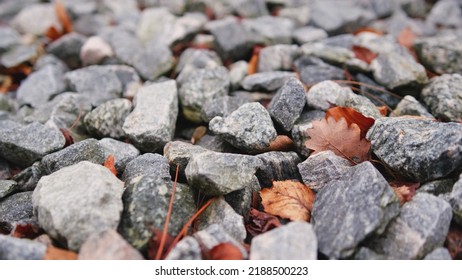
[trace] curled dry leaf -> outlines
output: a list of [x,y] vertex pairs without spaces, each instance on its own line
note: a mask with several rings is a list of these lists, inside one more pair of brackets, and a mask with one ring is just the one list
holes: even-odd
[[114,164],[115,164],[115,159],[113,155],[109,155],[104,163],[104,166],[110,170],[116,177],[117,175],[117,171]]
[[207,132],[207,127],[205,126],[200,126],[196,127],[191,138],[191,142],[194,146]]
[[335,153],[336,155],[341,156],[355,163],[359,163],[369,159],[369,152],[371,145],[365,138],[361,139],[361,129],[354,123],[349,126],[344,118],[342,118],[337,122],[332,116],[327,119],[320,119],[322,120],[312,122],[313,127],[307,130],[307,134],[311,138],[305,142],[305,146],[317,153],[323,151],[329,150]]
[[364,47],[360,46],[353,45],[352,50],[357,58],[369,64],[379,55]]
[[259,45],[255,45],[253,49],[253,52],[248,64],[247,70],[247,74],[250,75],[257,73],[258,71],[259,52],[260,52],[263,47],[264,46]]
[[225,243],[221,243],[213,247],[209,250],[202,251],[202,255],[203,259],[208,260],[243,260],[243,256],[241,250],[236,246],[231,243],[227,242]]
[[314,192],[307,186],[299,182],[287,180],[285,181],[274,181],[272,187],[261,190],[260,193],[262,199],[262,203],[265,212],[274,215],[294,221],[310,221],[311,213],[315,197]]
[[355,109],[347,107],[334,107],[327,110],[326,113],[325,118],[333,117],[337,121],[344,117],[349,127],[352,124],[357,124],[361,131],[361,139],[365,137],[366,134],[369,129],[376,121],[372,118],[367,117],[360,113],[355,110]]
[[270,230],[280,226],[281,224],[279,220],[276,216],[263,212],[257,210],[253,208],[251,208],[249,217],[249,221],[245,225],[248,233],[253,237]]
[[70,251],[58,248],[51,245],[49,245],[45,254],[43,258],[45,260],[76,260],[78,256],[75,252]]
[[397,181],[393,181],[389,183],[393,189],[393,190],[398,197],[400,201],[401,206],[402,205],[406,202],[411,201],[416,192],[416,189],[419,188],[420,184],[418,183],[409,182]]
[[293,147],[294,143],[292,139],[285,135],[278,135],[275,140],[272,141],[267,149],[267,151],[289,151],[293,149]]

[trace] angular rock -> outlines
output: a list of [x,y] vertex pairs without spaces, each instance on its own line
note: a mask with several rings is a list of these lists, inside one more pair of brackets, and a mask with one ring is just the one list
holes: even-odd
[[214,135],[206,134],[198,140],[195,144],[196,145],[212,151],[226,153],[239,153],[240,151],[231,145],[223,139],[221,137]]
[[[182,73],[177,78],[178,83],[183,84],[178,80],[185,80],[194,70],[201,69],[212,69],[222,65],[221,59],[215,51],[204,49],[199,49],[187,48],[180,56],[177,64],[175,68],[176,73]],[[180,77],[184,75],[186,77]]]
[[190,236],[186,236],[186,237],[182,239],[176,244],[166,257],[165,260],[202,260],[202,254],[199,242],[194,238]]
[[453,217],[455,222],[461,225],[462,225],[462,174],[454,185],[452,191],[450,195],[449,202],[451,204],[453,211]]
[[297,45],[282,44],[280,45],[269,46],[264,48],[259,52],[258,61],[258,72],[269,72],[273,71],[282,70],[288,71],[292,69],[293,58],[298,48]]
[[109,138],[104,138],[99,140],[99,144],[104,148],[105,154],[104,158],[108,158],[111,155],[113,155],[115,160],[115,167],[118,173],[118,174],[122,174],[125,169],[127,164],[136,158],[140,155],[140,151],[130,144]]
[[230,1],[230,3],[239,16],[246,18],[250,18],[268,15],[268,13],[269,13],[264,0],[237,0],[233,1]]
[[396,172],[409,177],[420,182],[424,182],[444,177],[459,167],[462,162],[462,125],[455,123],[438,123],[431,120],[427,120],[404,118],[382,118],[376,120],[374,126],[371,127],[366,138],[370,140],[372,145],[372,150],[384,164]]
[[320,62],[324,62],[330,63],[334,65],[342,65],[346,63],[355,57],[354,53],[351,49],[340,46],[332,46],[323,42],[317,42],[313,43],[308,43],[301,46],[298,51],[299,55],[303,58],[308,58],[312,57],[317,58],[323,60]]
[[431,71],[438,74],[453,73],[462,73],[462,38],[452,35],[443,36],[420,39],[414,45],[419,61]]
[[80,54],[81,49],[87,39],[86,37],[80,34],[75,32],[70,33],[66,34],[51,43],[46,49],[47,52],[54,55],[66,63],[69,68],[73,69],[78,67],[81,65]]
[[243,259],[247,259],[248,257],[247,251],[242,244],[242,240],[237,240],[229,234],[221,224],[214,223],[216,224],[212,224],[206,228],[197,232],[193,234],[193,236],[205,250],[209,250],[219,244],[224,243],[230,243],[238,248],[242,252]]
[[179,176],[183,181],[185,178],[185,170],[192,156],[196,154],[207,152],[208,150],[202,147],[197,145],[193,145],[190,143],[179,141],[173,141],[166,144],[164,148],[164,152],[163,153],[168,162],[170,166],[170,173],[175,174],[178,165],[179,171]]
[[345,80],[345,74],[344,70],[338,67],[333,66],[329,64],[320,61],[315,63],[309,64],[302,67],[296,67],[299,69],[301,81],[307,85],[311,85],[328,80]]
[[347,258],[352,256],[359,244],[371,235],[383,233],[388,224],[399,212],[399,204],[398,199],[383,177],[370,162],[365,162],[349,168],[339,180],[331,181],[329,186],[323,187],[317,194],[312,213],[312,220],[318,241],[318,250],[331,259]]
[[175,128],[175,125],[178,113],[178,95],[175,81],[171,80],[162,82],[143,87],[139,91],[134,102],[135,108],[126,119],[123,126],[124,131],[135,146],[143,152],[151,152],[161,150],[168,141],[172,140]]
[[263,164],[257,169],[256,175],[262,187],[271,187],[273,181],[292,180],[300,180],[301,178],[300,174],[297,168],[297,166],[301,161],[300,157],[294,152],[286,152],[272,151],[256,155],[257,158],[261,160]]
[[[169,202],[172,192],[173,182],[165,180],[161,178],[147,175],[135,177],[127,183],[125,191],[123,195],[124,209],[119,227],[119,231],[128,242],[137,249],[143,251],[147,248],[148,243],[153,233],[152,227],[162,231],[166,219]],[[182,207],[173,207],[172,209],[168,232],[171,236],[176,236],[184,225],[196,210],[196,206],[194,200],[194,194],[189,186],[177,183],[176,188],[175,196],[173,204]]]
[[254,181],[254,175],[257,169],[262,163],[260,160],[253,156],[234,154],[210,152],[204,152],[200,153],[192,154],[188,164],[186,168],[185,173],[188,183],[193,187],[201,191],[201,193],[207,196],[224,195],[253,185]]
[[447,1],[439,1],[434,4],[427,17],[426,21],[437,26],[437,27],[458,28],[462,27],[462,10],[460,6],[460,2],[452,0]]
[[453,189],[454,184],[454,180],[452,179],[439,179],[441,180],[436,180],[425,183],[420,186],[417,190],[417,192],[423,192],[435,195],[435,196],[446,195],[450,194]]
[[458,74],[446,74],[433,78],[427,86],[422,90],[421,95],[422,100],[429,107],[431,112],[435,117],[444,121],[457,122],[462,122],[462,75]]
[[64,146],[65,140],[62,134],[58,129],[50,128],[36,122],[31,124],[3,130],[0,136],[0,156],[22,167],[26,167],[48,154],[60,149]]
[[22,239],[9,236],[5,235],[0,235],[0,260],[42,260],[47,250],[47,246],[39,242],[34,241],[26,239]]
[[126,118],[130,113],[132,109],[132,104],[129,100],[125,99],[112,99],[100,105],[93,110],[89,113],[85,115],[84,121],[87,131],[92,135],[99,138],[107,137],[118,138],[118,139],[123,138],[125,134],[122,127]]
[[249,259],[254,260],[317,260],[317,247],[318,247],[316,235],[311,224],[304,222],[291,222],[289,223],[259,235],[253,238],[250,248],[250,254]]
[[79,251],[78,259],[81,260],[144,260],[143,256],[126,241],[113,229],[108,229],[108,230],[92,235],[83,243]]
[[311,42],[320,41],[327,38],[328,36],[327,32],[323,29],[310,26],[304,26],[294,30],[293,34],[293,38],[295,42],[301,45],[307,43]]
[[449,229],[452,213],[450,205],[442,199],[429,194],[419,193],[414,196],[412,200],[404,204],[398,217],[392,221],[382,235],[367,242],[367,247],[378,253],[383,255],[388,259],[396,259],[400,260],[407,259],[420,259],[424,257],[435,249],[442,246]]
[[173,25],[174,25],[176,18],[173,14],[169,12],[167,8],[163,7],[153,7],[151,8],[144,9],[141,13],[140,19],[136,31],[137,38],[142,42],[166,40],[166,38],[172,34]]
[[292,39],[292,33],[294,29],[294,23],[292,20],[280,17],[267,16],[263,16],[253,19],[244,19],[242,22],[245,27],[261,41],[266,45],[287,44],[291,43]]
[[246,77],[242,80],[241,85],[245,90],[252,91],[260,91],[258,90],[270,92],[275,91],[284,85],[285,82],[291,78],[296,77],[295,73],[291,72],[277,71],[270,72],[266,72],[253,74]]
[[44,54],[38,58],[34,65],[34,70],[37,71],[49,65],[53,65],[59,69],[63,72],[65,72],[69,71],[69,69],[65,64],[65,63],[55,56],[51,54]]
[[311,150],[305,146],[305,142],[310,138],[307,134],[307,129],[312,128],[312,122],[324,118],[325,112],[320,110],[310,110],[302,112],[299,118],[295,123],[293,128],[291,132],[292,140],[293,140],[296,151],[303,156],[307,157],[311,154]]
[[429,113],[427,109],[417,100],[412,96],[410,95],[406,95],[398,104],[394,110],[390,113],[390,117],[396,117],[409,115],[412,116],[424,117],[425,118],[434,119],[433,115]]
[[173,29],[171,33],[167,38],[167,43],[171,46],[175,46],[187,41],[201,31],[208,20],[207,16],[204,14],[196,12],[186,13],[181,17],[176,20],[173,26]]
[[46,175],[43,169],[43,167],[42,163],[38,161],[33,164],[33,165],[28,167],[19,173],[12,177],[12,181],[13,180],[18,183],[17,190],[18,192],[33,191],[35,188],[38,182],[43,175]]
[[447,248],[441,247],[434,250],[425,256],[424,260],[452,260],[452,259]]
[[268,106],[268,111],[270,115],[275,121],[278,124],[286,131],[292,130],[293,126],[296,121],[300,116],[305,105],[305,91],[302,83],[295,78],[291,78],[279,89],[277,93],[273,98]]
[[85,161],[72,166],[66,167],[48,176],[42,177],[33,193],[34,216],[38,219],[40,226],[51,236],[72,250],[77,251],[87,238],[92,234],[109,229],[115,229],[119,223],[120,217],[123,207],[121,198],[123,191],[123,182],[118,180],[106,167]]
[[233,208],[235,212],[243,217],[246,222],[248,219],[250,210],[252,203],[253,196],[257,194],[261,189],[257,176],[254,176],[253,183],[245,188],[238,190],[232,192],[224,196],[226,202]]
[[202,121],[206,122],[210,122],[213,118],[217,116],[224,117],[228,116],[242,105],[249,102],[247,99],[239,97],[226,95],[226,96],[219,97],[208,100],[202,107],[201,113],[201,117]]
[[136,177],[141,176],[149,176],[161,179],[167,182],[171,181],[169,170],[169,165],[167,159],[159,154],[146,153],[137,157],[128,163],[123,174],[122,179],[127,182]]
[[233,112],[226,118],[216,117],[210,121],[209,126],[210,130],[215,134],[220,136],[236,148],[249,152],[256,152],[265,150],[276,137],[276,131],[274,127],[269,114],[263,106],[256,102],[251,102],[243,105]]
[[11,231],[14,227],[16,223],[23,221],[29,221],[33,219],[32,193],[33,192],[24,192],[20,193],[17,193],[2,199],[0,199],[0,224],[3,229],[7,229],[7,231]]
[[116,74],[122,84],[123,94],[123,98],[133,99],[136,94],[138,90],[142,86],[142,82],[140,77],[134,68],[126,65],[111,65],[107,67]]
[[376,98],[370,97],[371,101],[378,106],[388,105],[391,108],[396,108],[397,104],[403,99],[397,97],[397,96],[386,90],[386,88],[378,84],[372,79],[366,75],[362,74],[355,75],[359,82],[364,83],[360,86],[360,90],[366,92],[375,96]]
[[9,180],[0,180],[0,199],[2,199],[8,196],[14,192],[17,188],[18,186],[16,182],[17,181]]
[[91,162],[95,164],[102,165],[106,160],[105,156],[105,152],[103,148],[96,139],[91,138],[73,144],[57,152],[49,154],[43,158],[41,162],[43,170],[46,174],[50,174],[55,172],[67,166],[73,165],[83,161],[87,161]]
[[12,48],[8,51],[3,54],[0,58],[0,65],[6,68],[11,68],[17,66],[19,66],[24,63],[31,63],[37,58],[39,49],[37,45],[17,45]]

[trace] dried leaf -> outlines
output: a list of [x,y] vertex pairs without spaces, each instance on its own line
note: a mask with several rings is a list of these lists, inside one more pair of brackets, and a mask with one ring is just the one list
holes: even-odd
[[384,34],[383,32],[377,29],[370,27],[363,27],[356,29],[356,31],[352,34],[357,35],[363,32],[376,33],[374,34],[380,35],[380,36]]
[[197,127],[196,127],[191,138],[191,142],[193,145],[197,143],[207,132],[207,127],[205,126],[199,126]]
[[287,180],[285,181],[274,181],[272,187],[261,190],[260,193],[262,199],[262,203],[265,212],[274,215],[294,221],[310,221],[311,213],[315,197],[314,192],[307,186],[299,182]]
[[76,253],[71,251],[60,249],[50,245],[51,246],[48,246],[47,250],[43,259],[46,260],[76,260],[78,256]]
[[258,72],[258,68],[259,54],[263,46],[257,45],[255,45],[253,49],[253,52],[250,60],[249,61],[247,70],[247,74],[250,75],[254,74]]
[[109,155],[104,163],[104,166],[110,170],[116,177],[117,175],[117,171],[115,167],[115,159],[113,155],[111,155],[113,154]]
[[241,250],[237,247],[231,243],[227,242],[225,243],[221,243],[215,246],[209,250],[204,252],[205,251],[202,251],[202,255],[203,259],[208,260],[243,260],[243,256]]
[[11,236],[19,238],[24,238],[33,239],[37,237],[43,233],[43,230],[36,223],[32,222],[19,222],[21,223],[17,223],[11,233]]
[[326,113],[325,118],[333,117],[337,121],[344,117],[349,127],[352,124],[357,124],[361,131],[361,139],[365,137],[366,134],[369,129],[376,121],[372,118],[367,117],[356,111],[355,109],[347,107],[334,107],[327,110]]
[[289,151],[293,149],[294,143],[292,139],[285,135],[278,135],[270,144],[266,151]]
[[364,47],[360,46],[353,45],[352,50],[357,58],[369,64],[379,55]]
[[462,229],[460,226],[453,224],[450,228],[447,237],[446,236],[445,246],[448,250],[452,258],[456,260],[462,260]]
[[[156,228],[151,228],[153,235],[149,241],[148,246],[147,252],[148,254],[148,258],[152,260],[156,259],[156,255],[158,252],[161,244],[161,240],[163,233],[164,232]],[[168,248],[172,245],[174,241],[174,237],[173,237],[167,233],[165,241],[165,244],[162,251],[162,256],[166,257],[165,256],[167,252],[167,248]]]
[[69,131],[69,130],[62,128],[59,129],[63,135],[65,139],[65,143],[64,147],[70,146],[70,145],[74,144],[74,140],[70,132]]
[[413,45],[416,38],[416,36],[410,27],[409,26],[405,28],[398,34],[397,38],[397,42],[401,45],[408,49],[408,50],[413,49]]
[[61,37],[64,34],[62,33],[55,28],[57,27],[52,26],[51,27],[50,26],[46,32],[45,31],[45,36],[52,41],[54,41]]
[[416,189],[420,187],[420,183],[409,182],[399,181],[393,181],[389,183],[393,189],[393,190],[398,197],[400,201],[401,206],[402,205],[406,202],[412,200],[412,198],[415,194],[416,193]]
[[379,111],[382,116],[387,116],[388,114],[388,107],[386,106],[376,106],[376,107]]
[[359,163],[369,159],[370,142],[365,139],[360,139],[361,132],[360,128],[354,123],[349,126],[344,118],[342,118],[337,122],[332,116],[327,119],[320,119],[322,120],[312,122],[313,127],[307,130],[307,134],[311,138],[305,142],[305,146],[316,153],[328,150],[333,151],[336,155],[345,157],[354,163]]
[[57,17],[63,28],[63,30],[64,34],[69,33],[73,31],[73,27],[72,23],[64,6],[61,1],[62,0],[55,0],[55,4],[54,6]]
[[245,225],[248,233],[253,237],[268,231],[277,227],[281,225],[279,219],[273,215],[263,212],[257,210],[253,208],[251,208],[249,217],[249,221]]

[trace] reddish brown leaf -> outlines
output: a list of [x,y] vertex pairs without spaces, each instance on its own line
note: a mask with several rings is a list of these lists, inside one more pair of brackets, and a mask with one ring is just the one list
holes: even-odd
[[110,170],[116,177],[117,175],[117,171],[115,167],[115,159],[113,155],[111,155],[113,154],[109,155],[104,163],[104,166]]
[[333,117],[337,121],[344,117],[349,127],[352,124],[356,124],[360,128],[361,132],[361,139],[365,137],[366,134],[370,127],[374,124],[375,120],[372,118],[366,117],[352,108],[346,107],[334,107],[327,110],[325,117],[326,121],[329,117]]
[[[151,228],[153,235],[149,241],[147,250],[149,259],[154,260],[156,259],[156,255],[160,249],[161,241],[163,233],[162,231],[156,228]],[[174,237],[173,237],[167,233],[165,241],[165,245],[163,247],[162,252],[162,256],[165,257],[168,248],[172,245],[174,241]]]
[[379,55],[364,47],[360,46],[353,45],[352,50],[357,58],[369,64]]
[[54,41],[61,37],[63,34],[63,33],[57,30],[56,27],[52,26],[51,27],[50,26],[46,32],[45,31],[45,36],[52,41]]
[[416,36],[410,27],[409,26],[405,28],[398,34],[397,38],[397,42],[401,45],[408,49],[413,49],[413,45],[415,41],[416,37]]
[[33,239],[37,237],[43,233],[43,230],[35,223],[29,223],[19,222],[21,223],[17,223],[11,233],[11,236],[19,238],[24,238]]
[[262,199],[262,203],[265,212],[274,215],[294,221],[309,221],[311,216],[311,212],[315,197],[314,192],[307,186],[299,182],[287,180],[285,181],[274,181],[272,188],[265,188],[259,192]]
[[55,0],[55,6],[54,4],[55,10],[55,14],[56,12],[57,17],[63,28],[63,32],[64,34],[69,33],[73,31],[73,27],[72,23],[64,6],[61,1],[62,0]]
[[377,108],[382,116],[387,116],[388,114],[388,107],[386,106],[378,106],[375,108]]
[[65,139],[65,147],[69,146],[73,144],[74,144],[74,140],[70,132],[69,131],[69,130],[62,128],[59,129],[63,135]]
[[243,256],[242,253],[239,248],[232,244],[232,243],[227,242],[225,243],[221,243],[215,246],[209,250],[207,251],[202,251],[202,256],[204,260],[243,260]]
[[452,258],[456,260],[462,260],[462,227],[454,224],[450,227],[447,237],[446,236],[445,246],[448,250]]
[[311,138],[305,142],[305,146],[317,153],[323,151],[329,150],[335,153],[336,155],[344,157],[355,163],[359,163],[369,159],[369,152],[371,144],[365,138],[361,139],[361,129],[354,123],[349,126],[344,118],[342,118],[337,122],[332,116],[327,119],[312,122],[313,127],[307,130],[307,134]]
[[76,253],[71,251],[60,249],[50,245],[51,246],[48,246],[47,250],[43,259],[46,260],[76,260],[78,256]]
[[258,72],[258,66],[259,56],[260,50],[264,47],[256,44],[253,49],[253,51],[251,59],[249,61],[247,70],[247,74],[250,75],[251,75]]
[[285,135],[278,135],[275,140],[272,141],[266,151],[289,151],[293,149],[294,143],[292,139]]
[[370,27],[362,27],[357,29],[356,28],[355,32],[352,33],[355,35],[357,35],[363,32],[367,32],[374,33],[381,36],[381,35],[385,34],[383,32],[377,29]]
[[277,227],[281,225],[279,219],[273,215],[263,212],[257,210],[253,208],[251,208],[249,217],[249,221],[245,225],[248,233],[253,237]]
[[398,197],[400,201],[401,206],[402,205],[406,202],[412,200],[412,198],[415,194],[416,193],[416,189],[420,187],[420,183],[409,182],[399,181],[395,180],[397,181],[393,181],[389,183],[393,189],[393,190]]
[[198,126],[194,131],[192,136],[191,138],[191,142],[193,145],[197,143],[207,132],[207,127],[205,126]]

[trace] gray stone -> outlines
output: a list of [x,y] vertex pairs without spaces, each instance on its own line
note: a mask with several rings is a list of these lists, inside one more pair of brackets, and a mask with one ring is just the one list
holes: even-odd
[[462,27],[462,10],[460,6],[460,2],[452,0],[447,0],[445,1],[439,1],[434,4],[427,17],[426,21],[437,26],[437,27],[458,28]]
[[290,45],[277,45],[269,46],[264,48],[259,52],[258,61],[258,72],[268,72],[280,70],[284,70],[287,71],[292,70],[293,59],[298,48],[298,45]]
[[87,39],[81,47],[79,55],[82,65],[87,65],[98,64],[106,58],[111,57],[115,54],[114,53],[111,46],[104,40],[100,37],[96,36],[92,36]]
[[124,137],[126,135],[122,129],[123,124],[126,118],[130,113],[132,108],[132,104],[129,100],[125,99],[114,99],[106,102],[100,105],[93,110],[85,116],[84,121],[87,130],[91,135],[99,138],[106,137],[118,138],[119,139]]
[[269,16],[264,16],[253,19],[244,19],[242,23],[252,34],[266,45],[286,44],[290,44],[292,41],[292,33],[295,27],[294,22],[291,20],[286,18]]
[[170,46],[174,46],[183,42],[185,42],[201,31],[208,20],[205,14],[194,12],[192,13],[186,13],[181,17],[177,18],[173,26],[171,34],[167,38],[167,42]]
[[312,220],[318,241],[319,251],[331,259],[347,258],[353,255],[357,246],[369,236],[383,233],[388,224],[399,212],[399,204],[398,199],[384,178],[369,161],[350,167],[339,180],[331,181],[330,185],[322,188],[317,194],[312,213]]
[[426,13],[426,4],[424,0],[400,0],[396,1],[396,3],[402,9],[411,17],[421,18],[425,17]]
[[200,69],[210,69],[215,68],[222,65],[221,59],[215,51],[204,49],[198,49],[188,48],[182,52],[179,58],[175,68],[175,73],[181,73],[179,77],[177,77],[177,82],[181,84],[183,80],[186,80],[189,75],[195,70]]
[[211,152],[203,152],[201,153],[192,154],[188,164],[186,168],[185,173],[188,183],[193,187],[201,191],[201,193],[207,196],[222,195],[254,185],[254,175],[257,169],[263,163],[255,157],[246,155]]
[[72,250],[77,251],[87,238],[92,234],[109,229],[115,229],[119,223],[120,217],[123,207],[122,203],[123,183],[114,176],[106,167],[89,162],[84,161],[75,165],[64,168],[50,175],[41,178],[33,194],[34,215],[43,229],[52,237]]
[[[249,259],[254,260],[317,260],[317,238],[312,226],[312,225],[306,222],[291,222],[259,235],[253,238],[251,243]],[[281,244],[285,244],[282,247]]]
[[293,77],[296,77],[293,72],[273,71],[271,72],[266,72],[253,74],[246,77],[242,80],[241,85],[243,88],[249,91],[257,91],[259,90],[271,92],[276,90],[283,86],[286,81]]
[[320,41],[327,38],[328,36],[327,32],[323,29],[310,26],[304,26],[294,30],[293,34],[293,38],[295,42],[301,45],[307,43],[311,42]]
[[311,150],[305,146],[305,142],[310,138],[307,133],[307,129],[312,128],[312,122],[324,118],[325,112],[320,110],[306,110],[308,111],[303,111],[300,117],[295,123],[293,128],[291,132],[292,139],[294,143],[295,149],[300,155],[307,157],[311,154]]
[[116,74],[122,84],[123,92],[123,97],[130,99],[134,98],[138,90],[142,85],[142,82],[140,77],[134,68],[126,65],[110,65],[108,68]]
[[376,120],[374,126],[371,127],[366,137],[371,141],[373,152],[383,163],[396,172],[414,179],[420,182],[424,182],[444,177],[459,167],[462,161],[462,125],[455,123],[439,123],[428,120],[405,118],[382,118]]
[[283,128],[283,130],[288,131],[292,130],[294,124],[299,117],[302,112],[305,105],[305,91],[302,83],[298,80],[294,78],[291,78],[281,87],[271,101],[268,107],[268,111],[273,120]]
[[377,84],[374,80],[367,76],[363,74],[359,74],[355,76],[357,80],[363,84],[360,87],[361,92],[368,93],[364,96],[368,96],[373,103],[378,106],[382,106],[386,105],[392,108],[396,108],[397,104],[403,99],[391,92],[386,90],[386,88]]
[[5,235],[0,235],[0,260],[41,260],[45,255],[47,248],[47,246],[39,242],[34,241],[26,239],[22,239],[9,236]]
[[215,134],[220,136],[232,145],[237,148],[247,152],[253,152],[264,151],[276,137],[277,135],[269,114],[263,106],[256,102],[251,102],[243,105],[233,112],[226,118],[216,117],[210,121],[209,126],[210,130]]
[[449,201],[452,207],[453,211],[453,217],[455,222],[461,225],[462,225],[462,174],[454,185],[452,191],[450,195]]
[[322,188],[329,187],[332,181],[338,180],[344,177],[351,167],[351,162],[344,158],[336,155],[331,151],[323,151],[310,156],[303,162],[297,165],[299,171],[301,175],[303,182],[315,191],[321,190]]
[[172,80],[157,83],[141,88],[136,96],[134,102],[135,108],[126,119],[123,126],[124,131],[128,137],[137,148],[144,152],[151,152],[161,150],[168,141],[172,140],[175,128],[176,121],[178,113],[178,96],[176,82]]
[[366,246],[383,255],[388,259],[396,259],[400,260],[407,259],[420,259],[437,248],[442,246],[449,229],[452,213],[450,205],[442,199],[429,194],[419,193],[414,196],[412,200],[404,204],[398,217],[391,222],[384,233],[380,236],[368,241]]
[[262,187],[271,187],[273,182],[273,181],[294,180],[300,180],[301,178],[300,174],[298,170],[297,166],[301,161],[300,157],[294,152],[288,152],[272,151],[256,155],[256,157],[261,160],[263,164],[257,169],[256,175]]
[[91,138],[73,144],[59,151],[49,154],[43,158],[41,162],[45,173],[50,174],[55,172],[65,167],[73,165],[78,163],[82,161],[88,161],[100,165],[104,163],[106,159],[105,156],[105,152],[101,144],[95,139]]
[[462,75],[458,74],[445,74],[431,79],[429,84],[422,90],[421,95],[423,102],[429,107],[432,114],[436,117],[444,121],[457,122],[462,122]]
[[427,109],[417,100],[412,96],[410,95],[406,95],[398,104],[394,110],[390,113],[390,117],[396,117],[409,115],[412,116],[424,117],[425,118],[434,119],[433,115],[429,113]]
[[207,101],[205,103],[202,107],[201,116],[202,121],[206,122],[210,122],[213,118],[217,116],[224,117],[228,116],[242,105],[249,102],[247,99],[239,97],[233,96],[226,96],[228,95],[220,97],[214,98]]
[[242,244],[242,240],[237,240],[229,234],[221,224],[217,223],[212,224],[206,228],[197,232],[192,235],[198,242],[205,251],[209,250],[218,245],[222,243],[230,243],[238,248],[242,252],[243,259],[247,259],[248,255],[247,251]]
[[312,10],[310,6],[309,1],[307,4],[303,4],[292,7],[284,7],[279,10],[277,16],[285,18],[290,19],[294,22],[296,26],[305,26],[309,24],[311,20]]
[[229,77],[227,69],[223,67],[218,67],[213,69],[200,69],[190,74],[185,82],[181,86],[178,93],[183,115],[189,120],[195,122],[201,122],[201,112],[202,108],[207,101],[218,97],[222,97],[228,95],[229,85]]
[[39,3],[26,6],[15,16],[12,22],[12,26],[21,33],[39,35],[44,35],[47,30],[52,26],[60,30],[60,24],[56,15],[54,5],[51,3]]
[[217,152],[228,153],[239,153],[240,151],[227,142],[222,138],[219,136],[208,134],[206,134],[200,138],[195,144],[208,150]]
[[20,193],[17,193],[2,199],[0,199],[0,224],[2,228],[11,231],[14,227],[16,223],[23,221],[29,221],[33,219],[32,193],[33,192],[24,192]]
[[263,16],[268,15],[268,12],[269,13],[264,0],[237,0],[233,1],[229,1],[234,10],[236,11],[238,15],[245,18],[249,18]]
[[81,64],[80,55],[80,51],[87,38],[84,36],[75,32],[70,33],[66,34],[54,41],[49,45],[47,46],[46,51],[49,53],[54,55],[66,63],[71,69],[79,67]]
[[326,63],[318,63],[304,66],[300,69],[300,78],[303,83],[309,86],[311,86],[317,83],[322,82],[328,80],[345,80],[345,73],[343,69],[331,65]]
[[352,50],[341,46],[333,46],[329,45],[324,42],[315,42],[313,43],[308,43],[301,46],[298,51],[298,55],[305,57],[314,57],[319,58],[326,62],[330,63],[334,65],[342,65],[355,58],[355,54]]
[[169,171],[169,165],[167,159],[161,155],[157,154],[147,153],[137,157],[128,163],[123,174],[122,179],[127,182],[136,177],[141,176],[149,176],[161,179],[167,182],[171,181],[171,177]]
[[169,253],[164,260],[202,260],[202,254],[199,242],[195,238],[190,236],[186,236],[185,238],[181,239]]
[[9,180],[0,180],[0,199],[4,198],[8,196],[14,192],[17,188],[18,186],[16,182],[17,181]]
[[99,144],[104,148],[105,154],[104,158],[108,159],[109,155],[113,155],[115,159],[115,167],[118,173],[118,174],[122,174],[126,167],[126,165],[134,159],[138,157],[140,153],[138,149],[136,149],[133,145],[110,138],[104,138],[99,140]]
[[155,7],[144,9],[141,13],[136,32],[137,37],[140,41],[145,43],[149,41],[159,41],[163,40],[167,41],[167,39],[172,33],[174,24],[176,20],[176,17],[168,11],[168,9],[164,7]]
[[56,67],[61,70],[62,73],[69,71],[69,69],[66,65],[65,63],[55,56],[51,54],[44,54],[38,58],[34,65],[34,70],[37,71],[48,66],[48,65],[52,65]]
[[2,40],[0,43],[0,53],[4,53],[3,52],[20,43],[20,37],[19,33],[10,27],[6,26],[2,26],[1,28],[0,26],[0,38],[2,38]]
[[431,252],[425,256],[424,260],[452,260],[452,259],[447,248],[442,247],[434,249],[432,252]]
[[11,178],[13,180],[18,183],[17,190],[19,192],[30,191],[34,190],[37,184],[40,179],[45,173],[43,169],[43,166],[40,161],[38,161],[33,164]]
[[230,65],[229,68],[230,85],[231,89],[237,89],[240,85],[243,79],[247,76],[248,72],[248,65],[247,61],[241,60]]
[[221,197],[219,197],[213,201],[201,215],[198,219],[198,229],[201,230],[205,229],[211,225],[216,224],[220,225],[224,230],[228,234],[237,241],[242,242],[246,236],[246,232],[243,217],[235,212],[231,206]]
[[31,124],[3,130],[0,136],[0,156],[22,167],[26,167],[50,153],[60,149],[64,146],[65,142],[64,136],[62,134],[58,129],[50,128],[36,122]]
[[250,210],[252,203],[253,196],[258,194],[261,189],[258,179],[255,175],[254,178],[253,183],[246,187],[242,189],[234,191],[224,196],[226,202],[233,208],[235,212],[243,217],[244,221],[248,221]]
[[420,186],[417,190],[417,192],[423,192],[432,194],[436,196],[445,195],[450,194],[453,189],[454,184],[454,180],[452,179],[439,179],[441,180],[436,180],[425,183]]
[[356,260],[384,260],[386,259],[384,255],[379,254],[370,249],[366,247],[360,247],[357,251],[353,258]]
[[175,173],[177,166],[179,167],[179,174],[180,178],[185,179],[185,170],[192,156],[192,155],[207,152],[208,150],[202,147],[197,145],[193,145],[190,143],[179,141],[172,141],[165,145],[163,153],[168,162],[170,166],[170,170],[172,174],[176,174]]
[[[172,191],[173,182],[154,176],[137,176],[127,182],[125,191],[123,195],[124,209],[119,227],[119,231],[128,242],[137,249],[143,251],[147,248],[149,240],[153,234],[152,228],[162,230],[166,219],[169,202]],[[194,200],[194,194],[189,186],[181,184],[177,184],[173,205],[177,205],[172,208],[168,230],[168,233],[173,236],[177,235],[188,220],[196,210],[196,206]]]
[[449,35],[447,36],[443,36],[418,39],[414,45],[419,61],[431,71],[438,74],[453,73],[462,73],[462,40],[459,36]]

